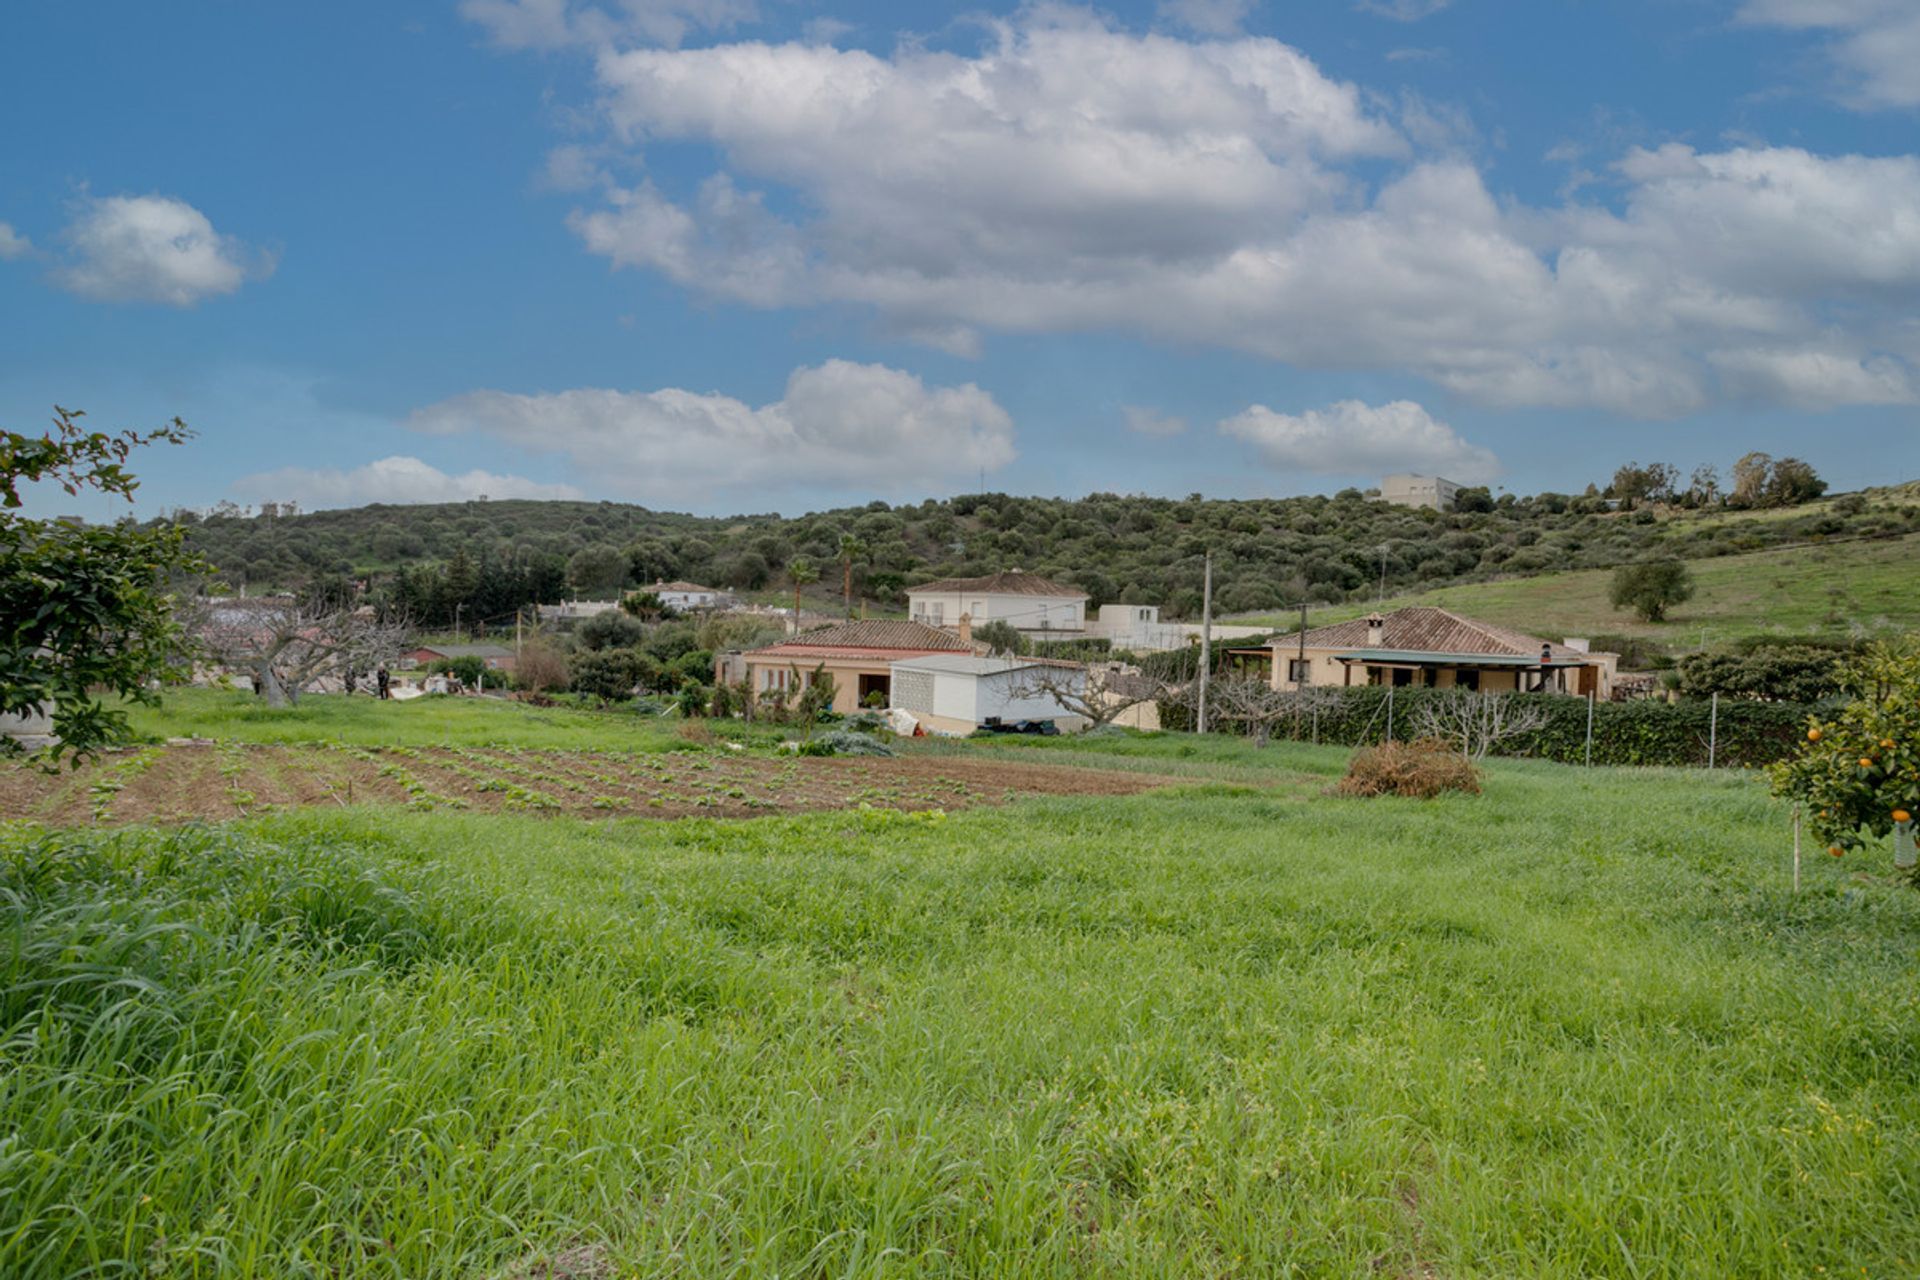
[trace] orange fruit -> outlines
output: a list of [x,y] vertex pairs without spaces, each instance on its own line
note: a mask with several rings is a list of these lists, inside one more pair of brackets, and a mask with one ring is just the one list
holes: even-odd
[[1812,742],[1818,742],[1822,736],[1822,731],[1817,728],[1810,728],[1807,732],[1807,739]]
[[1828,851],[1829,855],[1836,858],[1843,856],[1844,851],[1839,845],[1834,845],[1829,847]]
[[1862,758],[1859,760],[1859,764],[1862,769],[1870,769],[1873,765],[1872,758]]
[[1892,815],[1893,820],[1898,823],[1904,823],[1910,821],[1910,816],[1907,810],[1895,809]]
[[1895,745],[1894,741],[1890,739],[1883,739],[1880,744],[1883,749],[1892,749]]

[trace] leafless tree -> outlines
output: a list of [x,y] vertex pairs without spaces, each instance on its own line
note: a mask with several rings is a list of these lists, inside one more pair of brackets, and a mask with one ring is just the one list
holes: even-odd
[[1086,719],[1091,727],[1105,726],[1138,705],[1161,698],[1166,690],[1162,682],[1122,663],[1071,664],[1047,663],[1021,670],[1010,692],[1015,698],[1047,698],[1069,714]]
[[[1267,746],[1276,727],[1290,719],[1305,720],[1316,711],[1329,709],[1340,701],[1340,691],[1334,687],[1310,685],[1295,689],[1277,689],[1260,673],[1250,672],[1225,677],[1210,684],[1209,695],[1210,716],[1214,724],[1241,726],[1258,747]],[[1196,687],[1190,684],[1172,695],[1173,699],[1191,708],[1196,700]]]
[[1513,695],[1456,690],[1437,692],[1422,701],[1411,715],[1417,737],[1441,739],[1458,747],[1463,757],[1473,761],[1483,761],[1496,744],[1540,730],[1549,722],[1544,709],[1517,701]]
[[201,600],[188,611],[188,631],[206,658],[220,667],[249,675],[270,707],[287,707],[324,679],[368,672],[399,657],[406,630],[402,620],[381,615],[366,605],[358,608],[275,600],[237,601]]

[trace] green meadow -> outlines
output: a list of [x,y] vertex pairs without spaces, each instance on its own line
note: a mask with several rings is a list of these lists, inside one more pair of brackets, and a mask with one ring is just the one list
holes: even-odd
[[[1583,570],[1456,585],[1387,599],[1383,607],[1436,606],[1547,637],[1611,634],[1653,638],[1682,651],[1706,647],[1753,635],[1844,635],[1856,631],[1875,633],[1920,630],[1920,596],[1913,585],[1920,576],[1920,536],[1846,542],[1689,560],[1696,591],[1693,599],[1674,607],[1662,623],[1647,623],[1609,604],[1612,570]],[[1375,606],[1364,602],[1311,613],[1312,626],[1363,616]],[[1237,620],[1297,630],[1297,615],[1277,614]]]
[[[864,809],[744,821],[600,821],[332,806],[204,828],[0,832],[0,1273],[10,1276],[1389,1277],[1915,1275],[1920,1260],[1920,897],[1859,860],[1810,859],[1793,894],[1786,815],[1752,776],[1494,763],[1483,794],[1420,802],[1331,798],[1340,751],[1167,737],[987,746],[997,759],[1158,769],[1179,784],[1140,797],[1034,799],[949,814]],[[573,715],[437,703],[440,728],[485,740],[569,746]],[[280,732],[202,694],[146,721],[149,731]],[[341,737],[339,700],[313,700],[306,732]]]

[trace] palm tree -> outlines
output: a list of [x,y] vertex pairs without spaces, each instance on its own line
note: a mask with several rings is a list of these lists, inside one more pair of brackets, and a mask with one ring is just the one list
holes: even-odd
[[794,621],[796,633],[799,629],[801,609],[801,589],[803,585],[818,581],[820,574],[818,568],[809,560],[804,557],[797,557],[789,563],[787,570],[794,589]]
[[843,570],[843,597],[847,619],[853,618],[851,602],[851,570],[855,559],[865,557],[869,549],[860,539],[850,534],[842,534],[839,543],[839,556]]

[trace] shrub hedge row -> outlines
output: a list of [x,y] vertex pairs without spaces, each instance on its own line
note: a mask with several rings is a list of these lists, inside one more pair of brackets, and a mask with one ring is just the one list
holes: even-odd
[[[1713,707],[1705,699],[1668,703],[1655,700],[1594,705],[1593,763],[1608,765],[1705,766],[1708,760]],[[1716,763],[1723,766],[1759,766],[1785,758],[1802,737],[1815,704],[1722,700],[1718,710]],[[1359,746],[1380,743],[1386,738],[1387,688],[1360,687],[1326,691],[1333,701],[1317,713],[1284,719],[1273,727],[1272,737]],[[1498,744],[1494,754],[1585,763],[1588,704],[1584,699],[1550,694],[1507,695],[1545,710],[1549,723],[1538,731]],[[1423,699],[1445,695],[1445,691],[1401,687],[1392,691],[1392,736],[1396,741],[1416,737],[1414,711]],[[1167,729],[1192,729],[1192,712],[1182,706],[1162,703],[1161,724]],[[1238,726],[1222,725],[1222,732],[1238,732]]]

